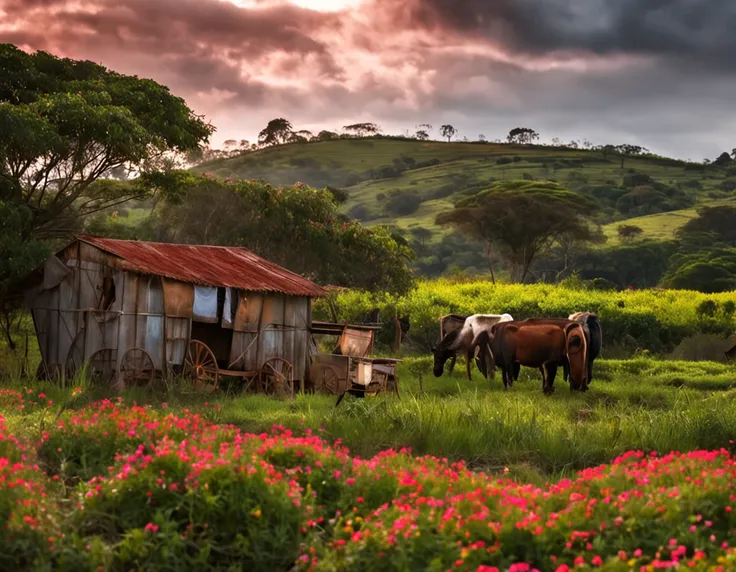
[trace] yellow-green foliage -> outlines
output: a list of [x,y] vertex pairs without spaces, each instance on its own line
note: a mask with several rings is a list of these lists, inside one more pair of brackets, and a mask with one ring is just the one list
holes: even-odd
[[[340,320],[356,320],[373,308],[380,307],[382,322],[390,324],[396,310],[400,316],[410,316],[410,337],[417,342],[436,341],[439,336],[439,316],[451,313],[466,315],[478,313],[509,313],[516,319],[535,317],[566,317],[575,311],[592,311],[598,313],[602,326],[605,345],[624,345],[658,351],[671,349],[686,337],[700,333],[729,334],[734,326],[734,293],[708,294],[690,291],[653,289],[649,290],[605,291],[550,285],[493,284],[488,281],[460,283],[442,279],[435,281],[421,281],[409,295],[400,298],[357,291],[343,291],[337,296],[336,303]],[[315,315],[328,320],[329,314],[326,302],[320,300],[315,307]],[[394,332],[391,325],[385,328]]]

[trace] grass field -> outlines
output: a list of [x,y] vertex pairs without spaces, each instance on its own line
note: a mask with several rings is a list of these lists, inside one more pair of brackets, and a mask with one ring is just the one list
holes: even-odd
[[[391,224],[406,230],[419,226],[432,231],[431,243],[448,232],[434,225],[436,214],[452,207],[459,193],[480,190],[491,181],[528,178],[554,180],[564,185],[618,185],[631,170],[651,176],[654,180],[673,186],[683,185],[699,204],[708,204],[719,193],[718,186],[726,176],[723,169],[712,169],[703,173],[686,171],[682,162],[653,158],[627,158],[622,169],[620,158],[608,156],[604,158],[602,152],[537,146],[362,139],[285,145],[201,165],[194,169],[226,177],[263,178],[274,184],[289,185],[298,180],[314,186],[328,185],[345,188],[350,196],[343,210],[351,213],[360,206],[367,214],[366,225]],[[647,236],[666,238],[691,211],[637,218],[635,223],[643,227]],[[393,191],[416,192],[422,201],[416,212],[403,216],[386,213],[386,198]],[[394,167],[408,159],[419,165],[381,178],[383,169]],[[606,231],[616,241],[614,223]],[[511,161],[507,164],[498,164],[499,160]],[[430,161],[438,164],[420,166]]]
[[676,560],[698,571],[734,563],[730,537],[736,522],[730,509],[736,475],[736,461],[730,457],[736,435],[736,367],[710,363],[665,362],[649,359],[597,362],[590,392],[572,395],[559,378],[555,395],[543,397],[538,372],[526,369],[512,389],[502,390],[500,380],[464,380],[459,372],[438,379],[428,374],[431,364],[425,359],[407,359],[400,367],[401,399],[392,395],[346,400],[336,409],[333,397],[307,394],[285,402],[262,396],[225,395],[193,396],[183,384],[162,395],[131,388],[117,400],[102,388],[89,387],[80,376],[65,389],[13,381],[0,392],[0,459],[0,510],[9,532],[0,538],[0,564],[4,569],[107,570],[201,569],[304,570],[442,569],[522,571],[583,569],[627,570]]

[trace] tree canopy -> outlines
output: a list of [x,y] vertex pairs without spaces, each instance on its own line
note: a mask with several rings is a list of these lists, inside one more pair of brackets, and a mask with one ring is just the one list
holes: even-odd
[[144,176],[139,183],[164,198],[150,218],[132,234],[130,227],[96,219],[93,223],[95,233],[120,238],[133,238],[180,243],[244,246],[261,256],[323,284],[405,293],[412,287],[413,279],[408,264],[413,257],[413,251],[383,227],[367,229],[337,211],[342,197],[335,197],[329,189],[317,190],[300,183],[288,188],[278,188],[258,181],[222,180],[210,175],[198,175],[186,170]]
[[482,240],[486,243],[489,257],[492,247],[498,247],[510,265],[512,280],[524,282],[535,257],[546,251],[561,240],[590,240],[595,238],[596,225],[588,218],[595,212],[595,203],[588,197],[568,190],[553,182],[521,181],[495,182],[488,190],[457,202],[454,210],[441,213],[436,217],[437,224],[454,226],[471,238]]
[[210,137],[214,128],[195,115],[182,99],[171,94],[167,88],[151,80],[118,74],[91,62],[59,58],[42,51],[29,54],[10,44],[0,44],[0,150],[0,256],[8,262],[0,266],[0,303],[11,283],[38,264],[49,247],[48,240],[65,238],[78,228],[82,217],[141,195],[146,191],[137,185],[95,185],[96,181],[126,167],[140,167],[168,152],[185,153],[195,150]]

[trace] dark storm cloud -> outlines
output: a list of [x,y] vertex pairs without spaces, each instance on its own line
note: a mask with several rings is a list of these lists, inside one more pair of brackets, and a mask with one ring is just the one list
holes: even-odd
[[583,51],[602,55],[623,54],[680,57],[708,66],[736,69],[736,2],[729,0],[377,0],[385,7],[393,7],[406,25],[422,26],[431,29],[447,29],[471,35],[482,36],[517,51],[533,54],[540,54],[557,51]]
[[370,0],[356,13],[322,13],[268,0],[247,8],[216,0],[0,0],[0,41],[75,58],[95,60],[116,71],[156,79],[184,98],[219,127],[215,143],[230,138],[253,139],[270,118],[282,116],[318,131],[361,121],[378,121],[386,132],[402,133],[421,123],[441,124],[450,123],[460,129],[460,137],[503,139],[512,127],[527,126],[538,130],[544,139],[588,139],[596,143],[637,143],[663,154],[699,160],[733,148],[736,119],[730,108],[736,77],[736,0]]
[[[283,71],[307,66],[315,77],[340,79],[344,71],[336,64],[328,46],[313,37],[315,31],[340,24],[333,17],[286,4],[245,9],[228,2],[216,0],[86,0],[74,4],[61,0],[0,0],[0,9],[9,14],[4,23],[0,20],[0,41],[99,62],[118,71],[153,77],[189,99],[194,94],[216,90],[229,94],[217,102],[222,105],[236,104],[261,105],[267,100],[285,105],[298,105],[298,92],[268,85],[264,78],[253,78],[253,69],[275,54],[280,54],[280,61],[272,66]],[[11,29],[2,30],[2,23],[14,25]]]

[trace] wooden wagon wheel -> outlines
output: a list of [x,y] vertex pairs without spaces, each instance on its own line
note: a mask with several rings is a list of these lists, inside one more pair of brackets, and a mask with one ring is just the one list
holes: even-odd
[[103,348],[96,351],[89,359],[89,369],[91,378],[98,383],[107,383],[112,380],[116,372],[117,350],[113,348]]
[[194,379],[195,391],[213,392],[218,388],[219,372],[217,361],[213,352],[207,345],[198,340],[191,340],[188,347],[184,362],[184,369],[187,375]]
[[259,376],[259,391],[270,395],[283,393],[290,397],[294,396],[294,383],[293,366],[288,360],[278,357],[273,357],[264,362],[260,369]]
[[320,369],[320,378],[318,381],[318,389],[326,390],[333,395],[337,394],[339,387],[339,375],[335,367],[330,365],[322,365]]
[[128,350],[123,356],[121,363],[122,379],[125,387],[130,387],[140,385],[152,388],[156,373],[153,358],[145,349],[136,347]]
[[42,359],[38,364],[35,376],[39,381],[57,382],[60,381],[62,369],[61,364],[56,363],[52,364],[48,364]]

